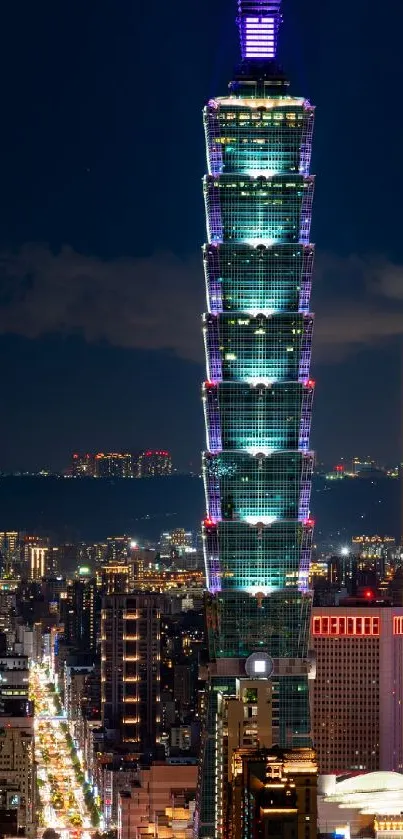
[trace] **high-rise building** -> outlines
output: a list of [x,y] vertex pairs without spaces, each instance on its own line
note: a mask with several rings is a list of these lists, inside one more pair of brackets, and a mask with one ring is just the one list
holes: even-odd
[[64,640],[80,650],[95,653],[97,644],[97,635],[99,631],[98,620],[101,609],[101,597],[100,590],[97,586],[95,577],[88,577],[88,579],[73,580],[67,587],[66,596],[60,600],[60,616],[64,629]]
[[15,812],[18,831],[18,835],[24,835],[30,837],[36,837],[36,768],[34,750],[34,720],[32,703],[24,699],[13,699],[2,700],[0,715],[0,786],[1,796],[7,809]]
[[172,470],[172,459],[170,453],[165,450],[148,450],[141,452],[137,459],[136,474],[138,478],[149,477],[162,476],[171,474]]
[[345,774],[358,771],[392,770],[403,772],[403,608],[370,605],[353,597],[351,606],[325,607],[314,607],[312,611],[312,644],[316,660],[316,679],[312,682],[313,702],[313,734],[320,775]]
[[108,562],[122,561],[128,558],[131,552],[131,538],[125,535],[123,536],[107,537],[107,543],[106,558]]
[[77,453],[72,454],[71,469],[71,474],[75,477],[94,477],[95,473],[95,461],[94,454],[90,453],[83,454]]
[[0,531],[0,550],[2,569],[3,567],[2,573],[7,576],[11,576],[15,566],[19,571],[20,559],[20,534],[16,531]]
[[132,455],[129,453],[99,453],[95,455],[95,477],[102,478],[128,478],[132,477]]
[[207,370],[203,391],[207,444],[202,463],[208,513],[204,522],[204,550],[208,590],[207,615],[210,664],[208,675],[207,729],[204,735],[197,818],[200,837],[222,836],[222,828],[217,812],[220,785],[219,748],[216,720],[219,694],[236,695],[238,681],[272,677],[272,742],[288,749],[310,746],[308,637],[311,602],[308,586],[313,524],[309,510],[313,457],[308,448],[314,383],[310,378],[310,358],[313,317],[309,310],[314,248],[309,239],[314,182],[310,169],[314,109],[306,99],[288,94],[289,84],[277,62],[277,42],[281,19],[280,0],[237,0],[242,60],[226,95],[209,100],[204,112],[208,173],[203,180],[207,222],[207,241],[203,249],[208,308],[203,321]]
[[372,577],[376,583],[385,582],[390,579],[398,557],[398,551],[395,538],[390,536],[369,535],[353,536],[352,543],[352,549],[357,559],[357,563],[358,579],[360,584],[366,584],[365,576],[367,575],[369,583]]
[[299,749],[287,752],[275,746],[270,749],[251,751],[243,749],[237,749],[234,754],[230,785],[231,791],[227,832],[233,839],[255,839],[259,837],[270,837],[277,839],[316,839],[317,833],[317,768],[314,751],[307,749]]
[[11,646],[15,637],[16,611],[16,593],[11,591],[0,591],[0,634],[5,636],[7,640],[5,641],[6,649]]
[[133,570],[132,566],[128,564],[110,563],[102,568],[101,578],[103,591],[106,595],[115,594],[124,594],[128,593],[132,590]]
[[129,744],[141,754],[152,753],[158,741],[160,726],[160,620],[162,601],[158,595],[141,593],[128,595],[114,594],[103,598],[101,618],[101,691],[102,723],[106,730],[125,744]]
[[45,538],[38,537],[34,535],[24,536],[24,576],[28,576],[31,580],[39,580],[48,575],[49,569],[49,565],[53,566],[53,555],[51,555],[49,540]]
[[184,558],[190,555],[194,555],[197,551],[194,547],[194,537],[192,531],[187,531],[183,528],[176,528],[171,531],[166,531],[161,534],[160,543],[160,549],[161,557]]

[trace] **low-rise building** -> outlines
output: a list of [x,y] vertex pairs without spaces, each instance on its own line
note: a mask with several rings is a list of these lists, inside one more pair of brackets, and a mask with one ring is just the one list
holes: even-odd
[[[117,820],[118,828],[118,839],[132,839],[140,836],[144,833],[151,832],[150,825],[158,825],[158,829],[162,828],[167,809],[177,805],[179,809],[176,816],[183,815],[182,809],[195,799],[198,769],[197,762],[175,764],[171,763],[153,763],[150,767],[139,769],[136,782],[131,787],[121,791],[119,796]],[[175,821],[175,814],[171,813],[171,820]]]

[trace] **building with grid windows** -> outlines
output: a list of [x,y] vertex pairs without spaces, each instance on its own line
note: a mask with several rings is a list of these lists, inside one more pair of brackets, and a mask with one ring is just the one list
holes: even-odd
[[109,594],[103,598],[101,617],[101,707],[102,723],[110,740],[114,742],[129,745],[134,754],[152,756],[159,738],[161,705],[160,694],[160,621],[162,602],[160,595],[152,593],[136,593],[132,594]]
[[281,0],[238,0],[238,21],[242,58],[227,95],[209,100],[204,112],[208,173],[203,180],[208,239],[203,248],[207,303],[203,321],[207,374],[203,394],[207,441],[202,463],[207,512],[203,527],[204,551],[208,589],[207,617],[210,664],[207,673],[206,717],[195,827],[201,838],[225,836],[223,794],[229,771],[228,749],[219,742],[229,736],[222,716],[226,696],[240,701],[244,680],[271,680],[270,729],[264,740],[287,749],[310,748],[308,639],[311,602],[308,586],[313,524],[309,510],[313,457],[308,445],[314,384],[309,375],[313,317],[309,308],[314,249],[309,239],[314,182],[310,169],[314,109],[306,99],[290,95],[289,84],[276,60]]
[[313,734],[320,775],[343,774],[360,771],[371,772],[381,770],[403,771],[403,608],[386,606],[359,605],[356,598],[352,606],[326,607],[314,607],[312,611],[312,644],[316,660],[316,678],[312,683],[313,709]]

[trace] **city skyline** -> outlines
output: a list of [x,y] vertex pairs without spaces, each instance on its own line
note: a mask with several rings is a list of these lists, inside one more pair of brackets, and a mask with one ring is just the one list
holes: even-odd
[[403,247],[400,235],[400,139],[403,120],[396,102],[401,78],[400,38],[403,10],[386,0],[382,18],[373,1],[356,0],[346,15],[324,0],[205,0],[203,7],[158,2],[151,10],[132,1],[30,5],[6,9],[0,220],[0,365],[3,388],[0,441],[0,837],[27,839],[396,839],[403,839],[403,367]]
[[[203,210],[198,184],[203,172],[203,147],[196,106],[188,113],[189,96],[200,105],[226,84],[226,68],[236,61],[237,47],[230,0],[218,7],[209,0],[201,19],[180,1],[172,15],[162,6],[157,24],[145,11],[137,15],[130,0],[123,0],[116,15],[102,1],[95,11],[73,3],[68,10],[47,3],[40,13],[24,1],[18,12],[10,5],[5,12],[5,27],[9,33],[3,58],[11,68],[19,54],[18,71],[11,73],[4,104],[8,129],[2,136],[2,167],[0,357],[6,401],[0,420],[0,460],[6,469],[63,468],[65,453],[77,447],[85,451],[166,445],[179,467],[198,462],[203,431],[199,408],[199,384],[203,365],[199,315],[202,308],[202,276],[198,249],[203,237]],[[378,38],[377,14],[370,15],[364,0],[356,0],[346,28],[336,5],[311,0],[303,10],[298,0],[289,0],[281,40],[283,57],[296,89],[303,89],[317,105],[317,138],[313,168],[321,173],[313,238],[319,241],[314,306],[317,316],[313,373],[318,382],[312,444],[323,460],[337,462],[341,451],[349,458],[361,449],[384,461],[394,462],[400,450],[400,266],[403,262],[399,231],[400,121],[394,103],[402,75],[397,44],[403,10],[388,0],[382,18],[382,38]],[[165,84],[176,93],[156,110],[151,98],[133,101],[134,80],[144,65],[151,37],[164,68]],[[374,381],[382,381],[382,398],[366,405]],[[380,166],[372,166],[387,135],[389,149]],[[157,89],[160,72],[156,62],[150,69],[150,87]],[[371,114],[371,129],[362,140],[362,112]],[[182,143],[173,142],[172,124],[182,124]],[[382,117],[374,117],[373,102],[382,100]],[[348,73],[341,82],[340,47]],[[25,16],[27,35],[20,33],[19,14]],[[213,60],[207,61],[204,45],[208,37]],[[29,422],[20,407],[22,399],[29,408]],[[138,130],[138,118],[147,125],[146,134]],[[175,316],[179,307],[183,314],[179,328]],[[176,24],[185,20],[184,38]],[[187,68],[185,84],[178,66]],[[176,177],[185,168],[191,177]]]

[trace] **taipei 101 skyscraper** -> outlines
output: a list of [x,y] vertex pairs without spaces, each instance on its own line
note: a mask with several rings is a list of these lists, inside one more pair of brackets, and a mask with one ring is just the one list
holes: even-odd
[[308,100],[290,95],[288,82],[277,60],[277,43],[281,20],[281,0],[238,0],[238,21],[242,58],[227,95],[209,100],[204,112],[208,172],[203,181],[208,236],[203,252],[208,310],[203,319],[207,374],[203,389],[207,441],[202,463],[207,508],[203,528],[204,550],[208,590],[206,608],[209,651],[204,727],[195,830],[202,838],[226,835],[223,827],[224,789],[230,783],[238,755],[250,749],[311,750],[308,680],[312,674],[308,651],[311,598],[308,586],[313,524],[309,510],[313,460],[309,441],[314,382],[309,378],[313,317],[309,309],[314,250],[310,236],[314,179],[310,172],[314,109]]

